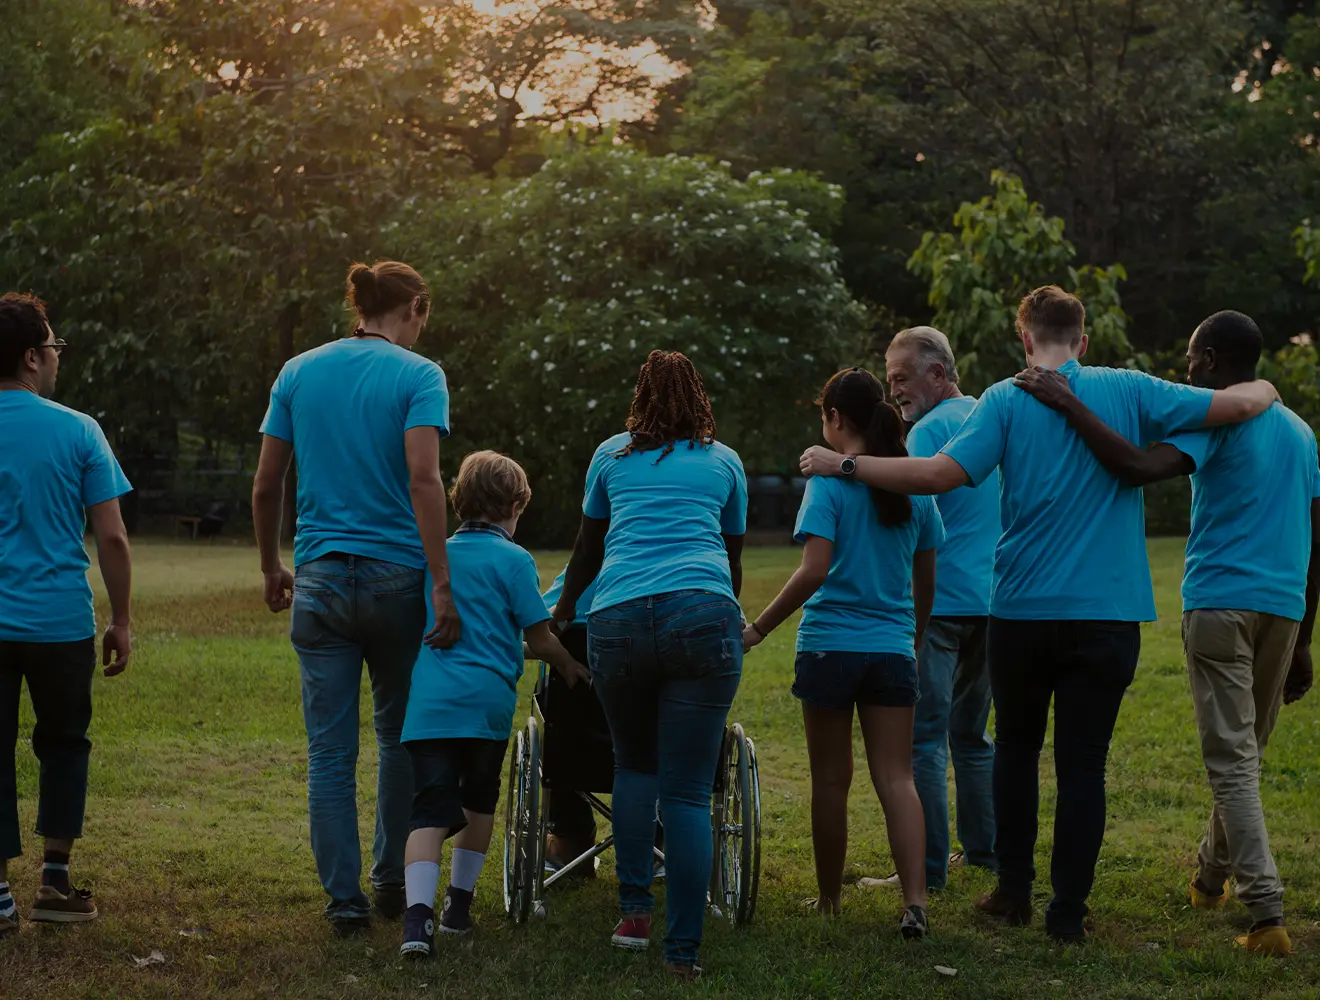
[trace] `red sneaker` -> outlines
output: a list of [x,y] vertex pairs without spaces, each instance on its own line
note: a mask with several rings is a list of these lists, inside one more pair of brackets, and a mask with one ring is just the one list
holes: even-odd
[[651,926],[651,918],[649,914],[636,914],[623,917],[615,928],[610,942],[616,947],[628,950],[637,951],[645,950],[649,945]]

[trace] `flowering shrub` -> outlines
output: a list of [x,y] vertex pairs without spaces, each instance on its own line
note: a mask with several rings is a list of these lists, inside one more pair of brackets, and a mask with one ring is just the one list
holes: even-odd
[[620,148],[579,148],[551,159],[534,175],[431,210],[413,205],[397,232],[401,256],[421,266],[432,283],[433,309],[425,344],[434,344],[450,377],[457,446],[500,448],[524,462],[533,481],[535,526],[543,539],[566,540],[578,516],[583,476],[595,445],[624,426],[639,366],[654,348],[684,351],[704,376],[722,440],[740,452],[749,471],[788,470],[819,429],[811,399],[827,376],[852,355],[861,325],[860,311],[839,277],[836,249],[825,234],[838,221],[843,194],[810,176],[782,171],[735,180],[723,166],[679,157],[652,158]]

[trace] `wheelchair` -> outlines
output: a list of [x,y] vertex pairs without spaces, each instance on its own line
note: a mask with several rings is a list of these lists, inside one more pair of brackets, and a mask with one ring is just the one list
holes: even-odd
[[[549,875],[545,870],[545,836],[554,831],[549,808],[553,795],[579,796],[594,812],[610,822],[611,809],[600,797],[612,793],[614,770],[612,743],[605,715],[593,689],[580,685],[571,691],[554,671],[541,662],[532,714],[513,738],[509,759],[503,853],[504,901],[506,913],[516,924],[525,924],[531,915],[546,916],[545,891],[583,865],[591,865],[614,844],[611,834]],[[713,914],[731,919],[738,926],[750,924],[754,917],[760,877],[761,803],[755,745],[738,723],[727,725],[712,790],[711,831],[714,852],[708,900]],[[664,864],[663,851],[654,847],[657,862]]]

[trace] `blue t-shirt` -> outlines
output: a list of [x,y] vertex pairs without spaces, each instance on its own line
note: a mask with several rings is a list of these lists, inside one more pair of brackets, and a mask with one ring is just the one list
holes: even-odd
[[[586,625],[596,588],[596,582],[592,581],[583,592],[576,604],[576,617],[573,624]],[[567,566],[555,578],[542,596],[547,610],[552,613],[557,606],[560,597],[562,593]]]
[[1193,460],[1191,524],[1182,590],[1184,610],[1227,609],[1260,612],[1300,621],[1305,609],[1306,576],[1311,548],[1311,500],[1320,496],[1320,472],[1315,435],[1308,425],[1283,404],[1275,403],[1268,411],[1245,423],[1175,435],[1167,441]]
[[[936,497],[936,502],[944,525],[945,539],[939,550],[936,590],[932,615],[937,617],[982,616],[988,614],[993,575],[994,552],[1001,533],[999,502],[999,475],[996,469],[978,487],[966,486]],[[961,396],[941,402],[918,420],[906,438],[909,454],[915,457],[933,457],[955,435],[977,403],[973,397]]]
[[734,451],[719,442],[693,448],[683,441],[661,459],[662,449],[616,457],[631,439],[626,432],[606,440],[597,449],[588,472],[584,511],[587,517],[610,521],[603,564],[598,577],[590,613],[649,596],[691,590],[719,594],[734,599],[729,561],[722,535],[741,536],[746,532],[747,488],[742,462]]
[[411,502],[404,439],[406,429],[435,426],[443,438],[449,434],[449,396],[444,372],[435,362],[378,338],[346,338],[301,354],[286,363],[274,385],[261,432],[292,443],[298,472],[295,566],[336,551],[417,568],[427,565]]
[[[517,684],[524,670],[522,634],[525,629],[550,618],[541,597],[536,566],[533,557],[498,528],[461,528],[446,542],[454,599],[462,624],[459,642],[444,651],[422,645],[414,668],[402,737],[403,741],[450,738],[475,738],[504,740],[509,737],[517,699]],[[428,604],[427,632],[434,627],[434,611]]]
[[896,653],[914,657],[915,618],[912,585],[913,553],[938,548],[946,539],[939,511],[931,496],[911,496],[912,514],[906,523],[895,528],[881,523],[868,487],[856,480],[824,477],[809,479],[796,522],[795,539],[804,543],[811,534],[833,542],[832,560],[826,581],[805,604],[796,640],[799,652]]
[[[943,448],[978,486],[998,467],[1001,474],[1001,513],[1004,531],[996,549],[990,614],[1004,619],[1144,621],[1156,618],[1144,533],[1144,508],[1141,489],[1127,486],[1106,472],[1063,415],[1044,406],[1007,379],[989,388],[953,440]],[[1060,367],[1077,397],[1110,427],[1140,447],[1204,425],[1213,391],[1177,384],[1130,370],[1083,366],[1074,360]]]
[[85,543],[86,509],[126,494],[132,489],[95,419],[24,390],[0,390],[0,498],[5,510],[0,519],[0,640],[27,642],[76,642],[96,635],[92,590],[87,577],[90,562]]

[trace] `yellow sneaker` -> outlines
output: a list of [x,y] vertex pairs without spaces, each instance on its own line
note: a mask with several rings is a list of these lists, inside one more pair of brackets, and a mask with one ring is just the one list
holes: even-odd
[[1191,906],[1197,909],[1206,910],[1214,910],[1224,907],[1229,897],[1229,881],[1225,880],[1222,893],[1218,895],[1211,895],[1203,891],[1194,879],[1189,888]]
[[1258,929],[1235,939],[1236,946],[1257,954],[1284,956],[1292,953],[1292,943],[1284,926],[1271,926]]

